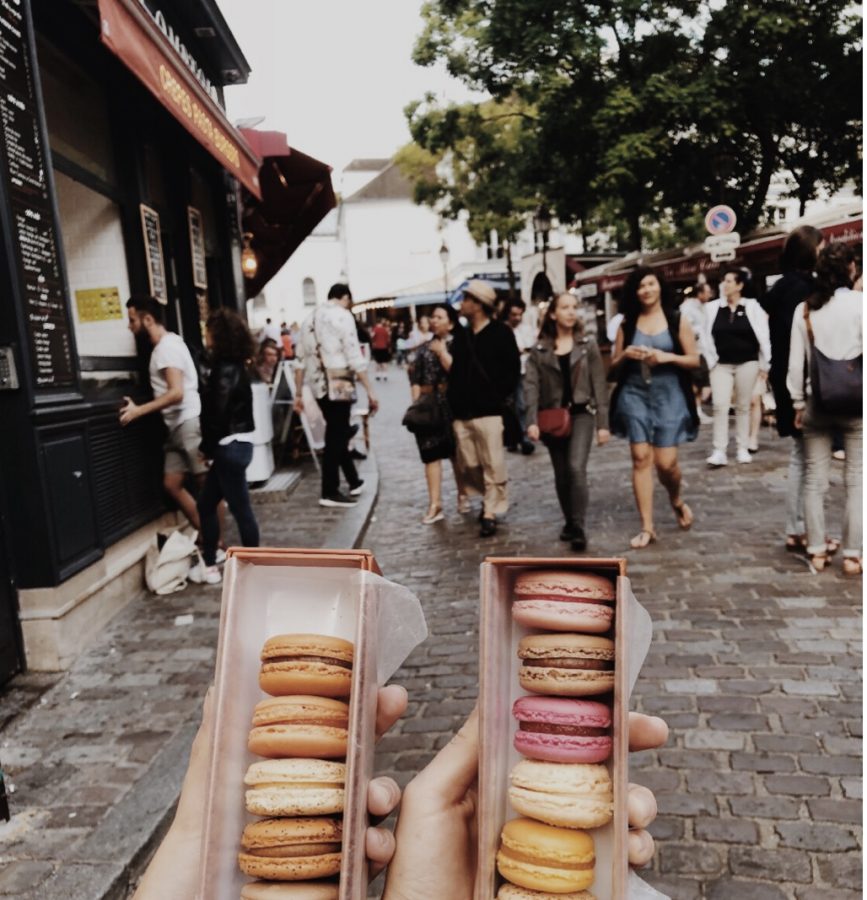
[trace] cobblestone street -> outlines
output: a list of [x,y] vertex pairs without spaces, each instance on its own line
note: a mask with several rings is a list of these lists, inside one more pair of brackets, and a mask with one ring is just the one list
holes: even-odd
[[[682,452],[687,497],[697,517],[691,532],[679,532],[668,506],[657,507],[658,543],[643,551],[628,551],[628,539],[639,527],[631,496],[628,445],[617,439],[590,454],[591,498],[588,556],[627,556],[634,592],[654,618],[654,640],[636,689],[635,709],[665,717],[673,731],[665,749],[632,756],[632,779],[656,790],[661,815],[652,829],[659,845],[650,881],[674,899],[753,900],[836,898],[851,900],[861,896],[861,580],[840,577],[839,565],[817,577],[781,546],[787,444],[763,428],[762,449],[752,465],[707,471],[708,433]],[[379,769],[394,769],[406,780],[443,745],[475,703],[477,682],[478,566],[484,555],[549,555],[563,552],[556,536],[561,525],[547,452],[541,446],[531,458],[509,455],[511,508],[495,539],[479,540],[475,516],[457,516],[453,481],[445,478],[447,521],[427,528],[419,523],[427,502],[422,469],[411,436],[398,425],[409,394],[402,374],[395,372],[380,390],[386,402],[373,428],[381,473],[379,504],[364,544],[374,550],[386,576],[413,588],[423,602],[431,634],[396,677],[411,691],[410,713],[381,746]],[[829,505],[829,528],[839,535],[839,465]]]

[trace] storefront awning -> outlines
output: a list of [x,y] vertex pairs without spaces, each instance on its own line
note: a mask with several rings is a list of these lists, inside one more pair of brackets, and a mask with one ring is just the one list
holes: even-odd
[[336,204],[331,178],[331,167],[288,146],[285,133],[241,128],[241,133],[253,150],[263,158],[260,174],[261,198],[247,197],[244,204],[243,229],[252,236],[250,245],[256,254],[258,265],[256,276],[246,280],[247,297],[254,297],[279,270],[303,241]]
[[260,161],[241,135],[228,121],[222,109],[207,93],[177,55],[166,37],[137,0],[99,0],[102,41],[185,128],[198,141],[209,151],[228,172],[236,178],[255,196],[260,197],[259,171]]

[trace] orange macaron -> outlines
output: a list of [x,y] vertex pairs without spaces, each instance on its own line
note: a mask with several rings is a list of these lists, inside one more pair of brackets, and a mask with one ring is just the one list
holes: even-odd
[[271,637],[265,643],[261,652],[260,686],[263,691],[274,696],[282,696],[294,694],[313,694],[326,697],[344,698],[350,696],[354,648],[351,642],[332,636],[309,634],[284,634]]
[[258,703],[255,708],[248,743],[249,752],[268,758],[287,758],[340,759],[346,756],[348,736],[349,708],[346,703],[336,699],[309,695],[271,697]]
[[340,869],[342,841],[342,825],[339,820],[328,817],[308,818],[269,818],[247,824],[242,837],[242,850],[239,854],[239,867],[247,875],[260,879],[280,881],[302,881],[336,875]]

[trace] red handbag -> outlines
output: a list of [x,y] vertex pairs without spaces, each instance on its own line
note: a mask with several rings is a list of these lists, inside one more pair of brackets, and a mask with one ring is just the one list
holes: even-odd
[[538,411],[537,424],[541,434],[549,438],[562,439],[570,436],[572,428],[572,419],[569,408],[564,407],[557,407]]

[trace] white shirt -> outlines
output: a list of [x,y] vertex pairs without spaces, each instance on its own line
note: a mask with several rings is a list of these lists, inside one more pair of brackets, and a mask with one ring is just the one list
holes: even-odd
[[201,403],[198,388],[198,375],[189,350],[181,337],[174,332],[166,332],[154,347],[149,364],[149,378],[155,399],[165,394],[169,388],[164,370],[171,367],[182,372],[183,398],[179,403],[163,408],[161,412],[166,426],[171,430],[189,419],[197,418],[201,411]]
[[521,374],[525,374],[529,350],[536,344],[536,338],[531,327],[528,322],[522,320],[518,327],[513,329],[512,328],[520,354]]
[[688,321],[692,328],[699,352],[703,353],[704,349],[706,321],[704,305],[700,300],[695,297],[689,297],[682,302],[680,306],[681,314]]
[[606,330],[606,336],[611,344],[615,344],[618,331],[624,318],[623,313],[616,313],[609,321]]
[[366,371],[367,363],[362,354],[357,336],[355,321],[351,313],[336,301],[329,301],[313,311],[302,324],[299,341],[296,350],[296,357],[304,367],[307,381],[315,397],[321,399],[327,395],[327,380],[323,365],[329,369],[348,369],[355,373]]
[[[846,288],[839,288],[821,309],[810,311],[810,320],[817,349],[831,360],[852,360],[863,353],[863,293]],[[795,309],[791,338],[787,385],[795,409],[803,409],[810,391],[809,377],[804,379],[805,361],[809,366],[810,348],[804,315],[805,303],[801,303]]]

